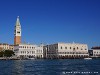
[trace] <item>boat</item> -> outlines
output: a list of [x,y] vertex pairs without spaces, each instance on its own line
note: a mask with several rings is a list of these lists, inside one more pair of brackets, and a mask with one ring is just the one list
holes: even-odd
[[36,58],[26,58],[29,60],[34,60]]
[[93,58],[83,58],[85,59],[89,59],[89,60]]

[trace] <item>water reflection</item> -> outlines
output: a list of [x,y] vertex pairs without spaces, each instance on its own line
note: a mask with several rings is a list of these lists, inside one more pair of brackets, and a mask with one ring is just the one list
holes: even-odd
[[24,64],[22,64],[26,61],[16,60],[18,61],[13,61],[13,62],[12,66],[13,64],[12,69],[12,75],[24,75],[23,70],[24,72]]
[[[100,71],[100,60],[90,60],[86,61],[88,60],[77,59],[73,60],[69,59],[64,59],[66,60],[14,60],[2,61],[1,59],[0,64],[0,75],[90,75],[88,74],[65,74],[62,72],[84,72],[82,71],[87,72],[95,72],[93,71],[97,72],[100,72],[99,69]],[[89,74],[92,75],[100,75],[98,74]]]

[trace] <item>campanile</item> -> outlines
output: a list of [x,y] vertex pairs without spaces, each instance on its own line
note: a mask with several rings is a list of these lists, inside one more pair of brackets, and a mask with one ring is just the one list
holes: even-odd
[[21,27],[19,17],[18,15],[17,19],[14,32],[14,45],[17,45],[21,43]]

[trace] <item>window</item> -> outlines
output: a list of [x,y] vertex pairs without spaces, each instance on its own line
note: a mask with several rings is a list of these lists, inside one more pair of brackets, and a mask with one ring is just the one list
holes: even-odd
[[75,48],[72,49],[75,50]]
[[62,50],[62,45],[61,48]]
[[41,56],[42,58],[42,55]]
[[33,55],[33,50],[32,53]]
[[79,49],[78,46],[77,49]]
[[22,46],[19,47],[22,48]]
[[64,48],[67,49],[67,47]]
[[71,50],[71,47],[70,48]]
[[56,50],[56,47],[55,48]]
[[19,31],[16,33],[21,33]]

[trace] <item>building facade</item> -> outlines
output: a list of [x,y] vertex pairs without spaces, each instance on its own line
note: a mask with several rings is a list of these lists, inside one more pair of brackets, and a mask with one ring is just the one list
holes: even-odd
[[93,51],[93,57],[100,57],[100,47],[93,47],[91,48]]
[[9,50],[14,50],[14,45],[9,45]]
[[9,50],[9,44],[5,43],[0,43],[0,51],[5,50]]
[[19,19],[19,15],[17,18],[17,19],[14,32],[14,45],[20,44],[21,42],[21,27]]
[[14,45],[14,50],[16,57],[23,58],[43,58],[43,45],[42,44],[38,46],[38,45],[24,44],[20,44],[15,46]]
[[47,58],[52,58],[50,59],[55,58],[81,58],[88,57],[89,56],[88,52],[88,48],[87,44],[71,43],[55,43],[57,44],[53,44],[44,46],[43,50],[44,48],[44,57]]

